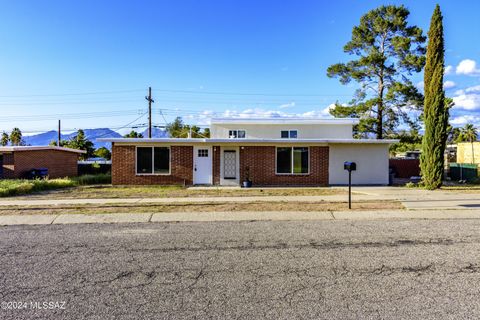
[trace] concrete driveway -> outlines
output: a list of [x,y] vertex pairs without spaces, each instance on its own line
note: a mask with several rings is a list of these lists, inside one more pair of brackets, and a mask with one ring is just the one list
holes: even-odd
[[[355,187],[351,190],[364,194],[370,199],[373,197],[379,197],[376,199],[386,199],[399,200],[407,209],[414,210],[427,210],[450,209],[480,209],[480,193],[463,193],[460,191],[452,191],[438,190],[432,191],[414,188],[390,187]],[[361,198],[361,195],[356,197],[356,199]]]

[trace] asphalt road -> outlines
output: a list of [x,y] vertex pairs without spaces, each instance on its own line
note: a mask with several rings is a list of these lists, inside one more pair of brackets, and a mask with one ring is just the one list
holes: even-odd
[[295,319],[471,319],[480,317],[480,220],[416,220],[412,221],[358,221],[248,222],[118,224],[26,226],[1,227],[0,234],[0,319]]

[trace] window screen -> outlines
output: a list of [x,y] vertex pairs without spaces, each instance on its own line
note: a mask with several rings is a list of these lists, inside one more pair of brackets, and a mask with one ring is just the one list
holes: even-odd
[[137,174],[170,174],[170,148],[166,147],[137,147],[137,157],[136,170]]
[[167,147],[155,147],[154,150],[154,173],[157,174],[168,174],[170,171],[170,149]]
[[153,161],[152,156],[152,148],[150,147],[138,147],[137,150],[137,173],[142,174],[151,174],[153,165],[152,162]]
[[276,173],[281,174],[305,174],[309,173],[309,151],[308,147],[278,147],[277,150],[277,169]]
[[291,155],[292,149],[291,147],[287,147],[285,148],[277,148],[277,173],[291,173],[292,153]]
[[293,150],[293,173],[308,173],[308,157],[308,148],[306,147],[294,147]]

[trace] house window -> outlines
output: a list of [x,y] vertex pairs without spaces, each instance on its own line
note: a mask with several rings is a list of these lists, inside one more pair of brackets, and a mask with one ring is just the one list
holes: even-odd
[[210,150],[206,149],[198,149],[198,157],[208,157],[208,151]]
[[276,151],[276,174],[309,174],[309,147],[278,147]]
[[233,139],[240,138],[246,138],[246,131],[244,130],[229,130],[229,138],[235,138]]
[[166,147],[137,147],[136,164],[136,170],[137,174],[170,174],[170,148]]
[[298,134],[297,130],[282,130],[281,133],[281,138],[284,139],[296,139],[298,135]]

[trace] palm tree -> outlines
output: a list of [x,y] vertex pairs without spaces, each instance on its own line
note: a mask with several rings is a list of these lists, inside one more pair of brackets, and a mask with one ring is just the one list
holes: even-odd
[[478,137],[478,133],[477,129],[472,125],[474,124],[466,124],[464,128],[461,128],[459,139],[461,141],[466,141],[471,143],[472,151],[472,163],[475,163],[474,150],[474,142],[477,141]]
[[20,129],[16,127],[15,129],[14,127],[10,134],[10,141],[13,146],[18,146],[22,145],[22,133]]
[[9,142],[10,139],[9,138],[8,134],[5,132],[4,132],[1,134],[0,143],[2,146],[7,146]]

